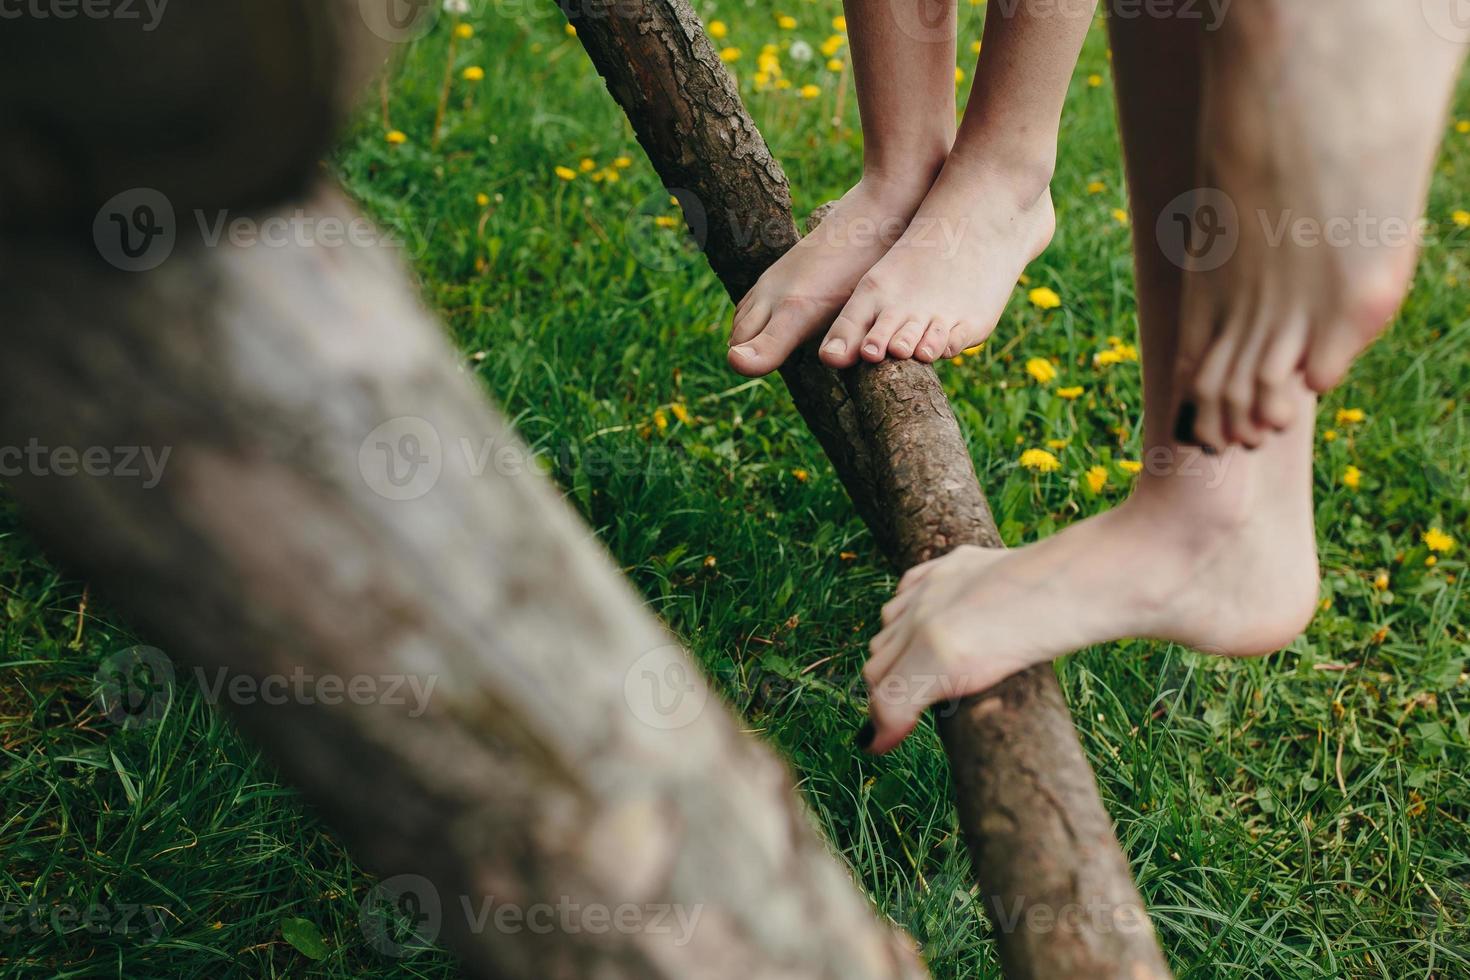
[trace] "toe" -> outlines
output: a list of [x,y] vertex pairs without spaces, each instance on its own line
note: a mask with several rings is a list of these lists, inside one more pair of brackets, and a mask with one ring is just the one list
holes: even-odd
[[945,355],[949,347],[952,325],[942,320],[933,320],[928,326],[918,343],[915,353],[916,358],[926,363],[931,363]]
[[750,300],[745,306],[736,310],[732,323],[732,328],[729,343],[732,347],[749,341],[759,333],[769,320],[771,311],[769,304],[762,300]]
[[1273,318],[1265,315],[1252,327],[1238,353],[1225,384],[1222,397],[1227,439],[1250,449],[1257,448],[1264,440],[1266,433],[1256,419],[1257,379],[1261,354],[1265,346]]
[[927,328],[927,324],[924,320],[913,319],[904,323],[895,334],[888,345],[889,354],[897,359],[908,359],[913,355],[920,340]]
[[852,366],[858,360],[858,347],[866,331],[866,325],[858,323],[844,316],[839,316],[832,325],[819,351],[819,356],[823,363],[834,368],[844,368]]
[[882,361],[893,337],[908,318],[899,314],[881,311],[861,345],[860,354],[865,360],[875,363]]
[[815,305],[807,301],[788,298],[780,302],[763,328],[751,338],[730,348],[729,363],[734,370],[748,376],[761,376],[777,369],[803,340],[812,333],[821,312]]
[[1337,386],[1347,374],[1353,360],[1367,345],[1350,330],[1344,329],[1339,325],[1333,325],[1326,329],[1318,329],[1311,339],[1303,365],[1305,382],[1309,388],[1318,393],[1323,393]]
[[1256,420],[1258,424],[1277,431],[1283,431],[1294,422],[1304,384],[1297,367],[1301,364],[1307,319],[1299,314],[1288,318],[1282,329],[1269,340],[1258,365],[1256,380]]
[[1216,451],[1228,444],[1225,429],[1226,422],[1223,401],[1226,386],[1234,359],[1235,336],[1228,330],[1219,335],[1204,355],[1190,389],[1195,410],[1194,439],[1211,451]]

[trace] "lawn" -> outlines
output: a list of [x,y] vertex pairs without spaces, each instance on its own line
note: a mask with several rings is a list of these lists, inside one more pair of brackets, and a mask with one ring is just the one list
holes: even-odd
[[[400,236],[427,305],[442,317],[471,370],[514,422],[653,608],[685,640],[746,724],[790,760],[821,826],[880,910],[916,936],[938,978],[998,975],[957,832],[944,756],[927,723],[893,756],[871,760],[851,744],[865,711],[857,670],[893,579],[778,381],[745,381],[723,366],[730,304],[702,260],[685,248],[675,210],[555,4],[475,2],[458,39],[448,15],[406,50],[381,102],[373,92],[329,163],[366,210]],[[1257,661],[1224,661],[1145,641],[1087,650],[1057,666],[1087,752],[1167,951],[1181,977],[1470,977],[1470,645],[1465,556],[1470,540],[1470,267],[1470,126],[1450,125],[1430,202],[1433,239],[1397,324],[1321,407],[1315,473],[1323,587],[1316,621],[1290,649]],[[122,731],[98,711],[93,677],[108,654],[146,641],[43,556],[8,503],[0,503],[0,975],[452,977],[447,954],[387,959],[359,931],[359,903],[374,882],[191,685],[181,685],[157,725]],[[1060,225],[1053,247],[1031,266],[993,340],[940,368],[1008,544],[1031,541],[1123,499],[1139,454],[1141,400],[1129,239],[1105,36],[1099,25],[1073,78],[1054,190]],[[792,186],[798,214],[840,194],[858,175],[861,142],[835,0],[700,4]],[[325,958],[310,960],[281,934],[285,919],[305,919],[324,937]],[[961,62],[968,74],[984,8],[961,0]],[[1061,468],[1038,475],[1017,463],[1027,448],[1053,452]],[[102,908],[105,927],[88,929],[64,910]],[[444,79],[453,79],[439,141],[432,134]],[[1423,535],[1437,528],[1460,547],[1431,553]],[[1061,297],[1051,310],[1027,301],[1038,286]],[[1057,377],[1042,383],[1026,367],[1043,357]]]

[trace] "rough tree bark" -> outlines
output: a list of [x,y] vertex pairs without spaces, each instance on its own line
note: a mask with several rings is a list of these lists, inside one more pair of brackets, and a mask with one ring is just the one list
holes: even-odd
[[[941,711],[939,728],[951,762],[964,832],[1008,977],[1168,977],[1167,968],[1050,665],[1042,665]],[[788,184],[687,0],[641,0],[637,3],[569,9],[579,37],[667,187],[677,192],[691,231],[732,299],[737,300],[796,238]],[[824,368],[807,348],[781,370],[796,405],[825,448],[856,507],[891,560],[902,569],[964,544],[1002,546],[962,436],[933,368],[911,361],[861,367],[839,374]]]
[[[81,56],[43,22],[6,26],[0,60],[0,110],[17,155],[0,173],[0,201],[27,185],[45,197],[47,160],[87,177],[80,194],[93,205],[154,176],[175,208],[173,251],[150,271],[127,273],[104,262],[111,224],[68,201],[0,213],[0,446],[27,454],[8,486],[45,537],[179,664],[226,672],[224,703],[370,867],[394,877],[387,895],[414,907],[419,931],[454,948],[471,976],[523,978],[910,978],[924,975],[909,941],[879,922],[800,804],[785,766],[711,696],[692,663],[641,604],[459,363],[389,250],[344,243],[343,229],[359,218],[335,191],[322,187],[256,212],[242,210],[271,189],[311,182],[289,162],[312,157],[307,148],[264,145],[255,171],[248,142],[209,128],[181,137],[174,97],[214,81],[208,65],[222,39],[291,36],[279,58],[243,59],[253,77],[220,82],[243,99],[254,91],[284,116],[277,132],[318,145],[310,122],[330,117],[337,93],[305,88],[281,102],[312,51],[349,51],[360,42],[355,0],[313,4],[218,0],[143,33],[113,29]],[[206,218],[286,219],[307,233],[270,245],[203,244],[194,208]],[[114,171],[106,148],[73,143],[90,115],[108,115],[109,104],[126,110],[130,137]],[[301,675],[313,700],[230,696],[236,676],[254,684]],[[165,215],[120,212],[122,230],[156,244]],[[167,462],[157,484],[123,468],[142,446]],[[201,73],[177,93],[165,82],[182,63]],[[488,899],[522,917],[478,919]],[[393,935],[366,938],[390,956],[404,952]],[[341,698],[357,681],[371,686],[367,701]],[[427,700],[392,695],[410,678]],[[179,168],[169,141],[183,141],[177,152],[204,169]],[[228,118],[257,119],[259,106],[240,105]],[[102,78],[89,107],[76,89]],[[164,101],[133,105],[151,91]]]

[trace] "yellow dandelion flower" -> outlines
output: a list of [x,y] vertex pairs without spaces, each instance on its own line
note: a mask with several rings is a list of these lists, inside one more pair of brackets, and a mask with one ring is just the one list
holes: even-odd
[[741,56],[741,50],[737,47],[725,47],[720,50],[719,55],[720,59],[727,63],[732,63],[738,60]]
[[605,168],[593,176],[596,178],[611,183],[615,183],[621,181],[621,175],[615,168]]
[[567,36],[575,37],[577,34],[577,30],[575,26],[569,23],[565,25],[564,30]]
[[776,17],[777,26],[783,30],[791,30],[797,28],[797,21],[795,17],[789,15],[781,14]]
[[490,197],[483,192],[476,195],[476,202],[478,206],[483,207],[488,206],[490,202]]
[[799,92],[801,97],[808,100],[817,98],[821,93],[821,88],[815,84],[807,84],[802,86]]
[[807,482],[809,478],[809,473],[805,469],[799,468],[791,470],[791,474],[798,482],[803,483]]
[[847,24],[845,16],[839,15],[832,18],[831,25],[834,30],[841,32],[847,32]]
[[674,217],[663,215],[659,215],[654,218],[654,222],[657,227],[668,229],[673,229],[678,227],[678,221]]
[[1438,557],[1432,554],[1425,558],[1424,563],[1426,567],[1432,567],[1438,563]]
[[661,408],[655,411],[653,419],[655,427],[661,432],[667,429],[669,423],[667,417]]
[[1119,460],[1116,464],[1119,470],[1131,475],[1135,475],[1142,471],[1143,465],[1140,461],[1126,460]]
[[1062,303],[1060,296],[1051,288],[1042,286],[1031,289],[1028,293],[1028,298],[1032,305],[1043,310],[1048,310],[1060,307]]
[[1336,431],[1332,429],[1328,429],[1323,432],[1323,440],[1326,442],[1331,442],[1336,440],[1338,435]]
[[625,169],[631,166],[633,162],[631,157],[624,156],[618,156],[613,161],[613,166],[619,169]]
[[1452,213],[1451,217],[1454,224],[1459,227],[1464,228],[1470,227],[1470,211],[1462,210],[1457,210]]
[[1453,537],[1438,528],[1430,528],[1423,533],[1422,540],[1425,545],[1430,551],[1448,554],[1455,549],[1456,543]]
[[1066,447],[1070,441],[1069,439],[1055,438],[1047,440],[1046,445],[1053,450],[1060,450]]
[[782,74],[779,58],[776,54],[763,52],[757,57],[757,71],[769,75],[778,76]]
[[1056,394],[1060,397],[1067,400],[1074,400],[1080,397],[1084,392],[1083,386],[1071,386],[1057,389]]
[[1055,455],[1047,450],[1035,448],[1022,452],[1019,462],[1022,467],[1038,472],[1045,473],[1057,471],[1061,468],[1061,464]]
[[554,168],[555,174],[561,179],[565,181],[570,181],[576,178],[578,172],[571,168],[563,165],[559,165]]
[[790,80],[785,78],[778,78],[775,83],[775,87],[779,90],[787,90],[791,88],[792,84]]
[[843,60],[834,57],[827,61],[826,66],[830,72],[842,72],[846,64]]
[[728,34],[728,26],[723,20],[712,20],[707,27],[707,32],[711,38],[718,39],[724,39]]
[[1460,120],[1455,125],[1456,131],[1461,134],[1470,134],[1470,121],[1464,120]]
[[1108,483],[1108,473],[1105,467],[1100,465],[1095,465],[1087,470],[1085,474],[1086,481],[1092,493],[1098,495]]
[[1112,218],[1119,224],[1125,227],[1129,225],[1129,216],[1126,210],[1120,208],[1116,208],[1111,211]]
[[975,40],[970,43],[969,49],[972,53],[977,55],[980,53],[982,46],[982,42],[979,40]]
[[960,66],[956,66],[954,75],[956,84],[963,81],[965,77],[965,72]]
[[1106,190],[1106,185],[1101,181],[1092,181],[1086,186],[1086,190],[1089,195],[1096,195],[1102,193]]
[[1353,465],[1347,465],[1342,474],[1341,481],[1344,486],[1355,490],[1359,488],[1361,479],[1361,472],[1359,468]]
[[832,57],[841,49],[846,42],[846,39],[840,35],[830,35],[820,46],[820,51],[824,57]]
[[462,73],[462,78],[467,81],[474,82],[484,81],[485,73],[483,68],[479,66],[469,66],[464,69]]
[[467,23],[459,23],[454,29],[454,36],[459,39],[466,40],[472,38],[474,34],[474,30],[473,26]]
[[763,89],[769,85],[771,77],[768,72],[758,71],[752,76],[757,89]]
[[1046,358],[1036,357],[1028,360],[1025,365],[1026,372],[1039,383],[1044,385],[1050,383],[1058,376],[1054,366]]
[[1092,88],[1099,88],[1103,83],[1103,78],[1100,74],[1095,73],[1088,75],[1087,82],[1088,86]]
[[1382,592],[1388,590],[1390,585],[1390,579],[1387,571],[1379,571],[1376,576],[1373,583],[1375,590]]
[[596,169],[597,165],[595,161],[591,158],[582,158],[579,163],[579,169],[583,172],[590,172]]
[[407,136],[403,131],[396,130],[389,130],[385,135],[386,142],[392,145],[401,145],[407,142]]
[[670,411],[679,422],[683,424],[688,424],[690,416],[685,405],[681,402],[676,402],[670,405]]
[[1341,408],[1336,413],[1336,421],[1339,426],[1357,424],[1365,421],[1366,416],[1363,410],[1359,408]]
[[965,362],[965,357],[961,353],[950,358],[950,363],[956,366],[962,366]]

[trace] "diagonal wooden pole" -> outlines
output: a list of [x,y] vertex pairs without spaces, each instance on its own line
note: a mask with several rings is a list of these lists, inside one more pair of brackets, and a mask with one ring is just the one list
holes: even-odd
[[[1050,665],[1041,665],[942,711],[939,726],[953,772],[962,826],[1008,977],[1162,978],[1170,976]],[[687,0],[642,0],[590,11],[570,11],[578,36],[666,186],[679,197],[690,229],[729,295],[737,301],[796,238],[788,184]],[[865,365],[839,374],[823,367],[809,348],[793,357],[781,372],[798,409],[827,452],[859,512],[890,559],[902,569],[967,543],[999,548],[1000,539],[953,412],[932,368],[912,361]]]

